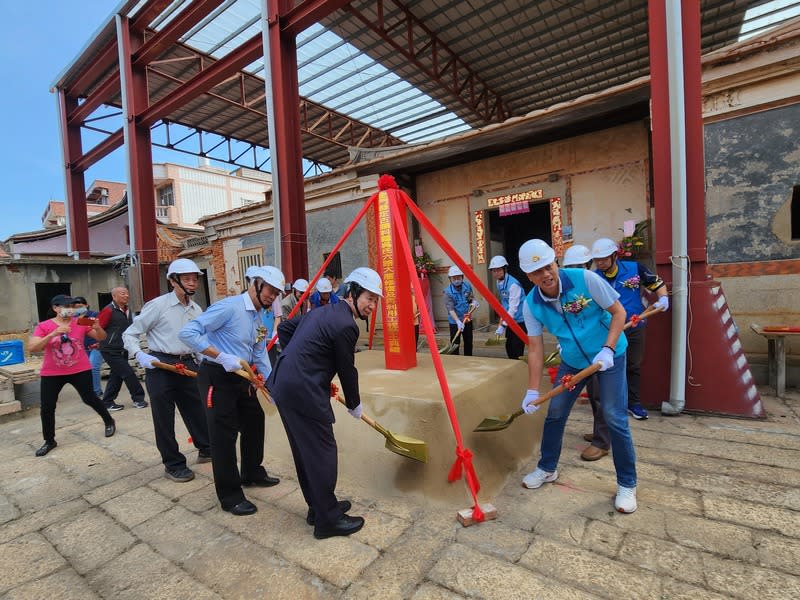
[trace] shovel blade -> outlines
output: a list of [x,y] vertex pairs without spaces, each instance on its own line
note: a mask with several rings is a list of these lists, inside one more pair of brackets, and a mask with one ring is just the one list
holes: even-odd
[[500,431],[508,428],[515,418],[515,415],[502,415],[504,416],[492,417],[487,417],[472,431],[477,432],[487,432]]
[[426,464],[428,456],[426,443],[417,439],[410,443],[402,438],[398,439],[396,436],[386,437],[385,448],[394,453]]

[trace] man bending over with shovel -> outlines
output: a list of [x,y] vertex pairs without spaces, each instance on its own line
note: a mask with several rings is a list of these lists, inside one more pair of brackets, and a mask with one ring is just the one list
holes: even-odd
[[[524,301],[523,313],[529,337],[529,388],[522,402],[522,409],[529,414],[536,412],[543,367],[543,327],[558,338],[562,359],[558,374],[559,381],[595,364],[600,364],[597,376],[602,409],[609,429],[618,487],[615,502],[616,511],[629,514],[637,509],[635,454],[627,417],[626,347],[628,342],[622,332],[625,322],[625,311],[616,292],[594,272],[578,269],[558,269],[553,249],[542,240],[533,239],[524,243],[519,250],[520,267],[535,286]],[[585,379],[550,400],[541,441],[541,456],[536,469],[524,477],[523,486],[533,490],[558,478],[557,468],[565,425],[573,404],[585,384]]]
[[336,421],[331,406],[331,381],[338,374],[348,411],[354,418],[360,419],[362,411],[354,354],[360,330],[355,319],[367,320],[377,308],[379,298],[383,296],[381,278],[374,270],[363,267],[354,270],[344,281],[346,288],[343,301],[314,309],[301,318],[288,321],[282,329],[292,336],[283,342],[284,348],[267,383],[282,419],[295,463],[299,483],[308,508],[307,523],[314,526],[314,537],[318,539],[352,535],[364,526],[364,518],[346,514],[351,507],[349,500],[338,501],[335,492],[338,460],[337,447],[332,425]]

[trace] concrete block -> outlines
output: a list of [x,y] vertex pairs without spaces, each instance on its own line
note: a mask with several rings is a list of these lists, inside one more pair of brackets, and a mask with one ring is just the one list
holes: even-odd
[[0,579],[0,594],[16,586],[45,576],[63,567],[67,563],[40,533],[31,533],[14,540],[0,545],[0,564],[2,568],[3,575]]
[[[20,402],[15,400],[4,400],[0,398],[0,416],[14,413],[22,411],[22,406]],[[11,396],[13,399],[13,392]]]
[[101,505],[101,508],[107,512],[114,518],[128,528],[132,528],[159,513],[167,511],[173,506],[173,502],[164,496],[146,487],[142,487],[130,491],[108,501]]

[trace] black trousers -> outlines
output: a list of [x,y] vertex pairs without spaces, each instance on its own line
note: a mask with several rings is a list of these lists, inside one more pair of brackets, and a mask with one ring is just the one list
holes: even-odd
[[[204,403],[211,444],[212,466],[216,491],[223,509],[227,510],[245,500],[242,484],[267,478],[267,472],[262,465],[264,449],[265,418],[254,391],[249,382],[234,373],[228,373],[221,366],[204,361],[199,368],[197,381],[201,397]],[[236,441],[240,433],[241,474],[237,466]]]
[[[456,350],[455,354],[459,354],[461,342],[462,340],[464,344],[464,356],[473,356],[473,328],[472,321],[464,322],[464,328],[458,340],[456,340]],[[456,324],[449,324],[450,337],[451,341],[459,330]]]
[[[505,347],[508,358],[516,360],[520,358],[524,353],[525,347],[525,341],[519,338],[509,326],[506,331],[506,342]],[[518,325],[527,333],[525,322],[517,322]]]
[[141,384],[133,369],[128,362],[128,354],[125,350],[122,354],[102,351],[103,358],[110,368],[110,375],[103,396],[103,403],[107,407],[114,403],[124,382],[131,396],[132,401],[136,402],[144,400],[145,394],[144,389]]
[[645,349],[646,325],[640,324],[638,327],[628,329],[625,333],[628,343],[626,354],[627,364],[626,372],[628,385],[628,406],[631,407],[640,404],[640,368]]
[[[196,448],[202,453],[211,455],[211,448],[205,411],[196,382],[192,378],[157,368],[145,370],[145,383],[150,401],[156,445],[166,469],[173,471],[187,467],[185,456],[181,453],[175,435],[175,409],[177,408]],[[188,369],[197,371],[198,367],[194,360],[189,358],[180,362],[177,357],[157,352],[152,352],[160,361],[171,364],[182,363]]]
[[103,404],[94,394],[91,369],[74,374],[63,375],[42,376],[40,386],[40,414],[44,441],[51,443],[55,441],[55,411],[59,393],[65,384],[71,384],[79,394],[82,401],[100,415],[107,426],[115,422]]
[[[294,460],[298,479],[305,501],[315,512],[315,528],[324,529],[334,524],[344,514],[338,509],[335,491],[338,475],[338,452],[332,424],[312,419],[289,408],[282,408],[279,403],[278,408],[287,436]],[[283,401],[291,403],[291,399]]]

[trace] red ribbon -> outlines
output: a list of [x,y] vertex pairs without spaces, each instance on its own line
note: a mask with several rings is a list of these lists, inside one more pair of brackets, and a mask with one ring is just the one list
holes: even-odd
[[630,320],[632,328],[633,327],[637,327],[639,323],[642,319],[641,318],[638,314],[633,314]]
[[477,502],[477,494],[480,489],[480,484],[474,470],[471,451],[467,448],[461,447],[456,447],[456,454],[457,457],[455,462],[452,466],[448,475],[448,480],[452,482],[462,478],[462,471],[465,476],[466,482],[473,496],[476,500],[473,510],[472,518],[477,522],[483,521],[485,517]]
[[574,390],[577,384],[571,384],[573,376],[568,374],[562,376],[560,380],[561,385],[562,385],[569,391]]
[[213,386],[209,386],[209,389],[207,395],[206,404],[209,409],[213,407],[212,399],[213,391]]
[[330,387],[330,395],[333,399],[334,398],[338,395],[339,390],[337,385],[335,383],[331,382]]
[[186,366],[182,363],[176,363],[172,366],[174,366],[177,372],[181,375],[185,376],[187,375],[186,370]]

